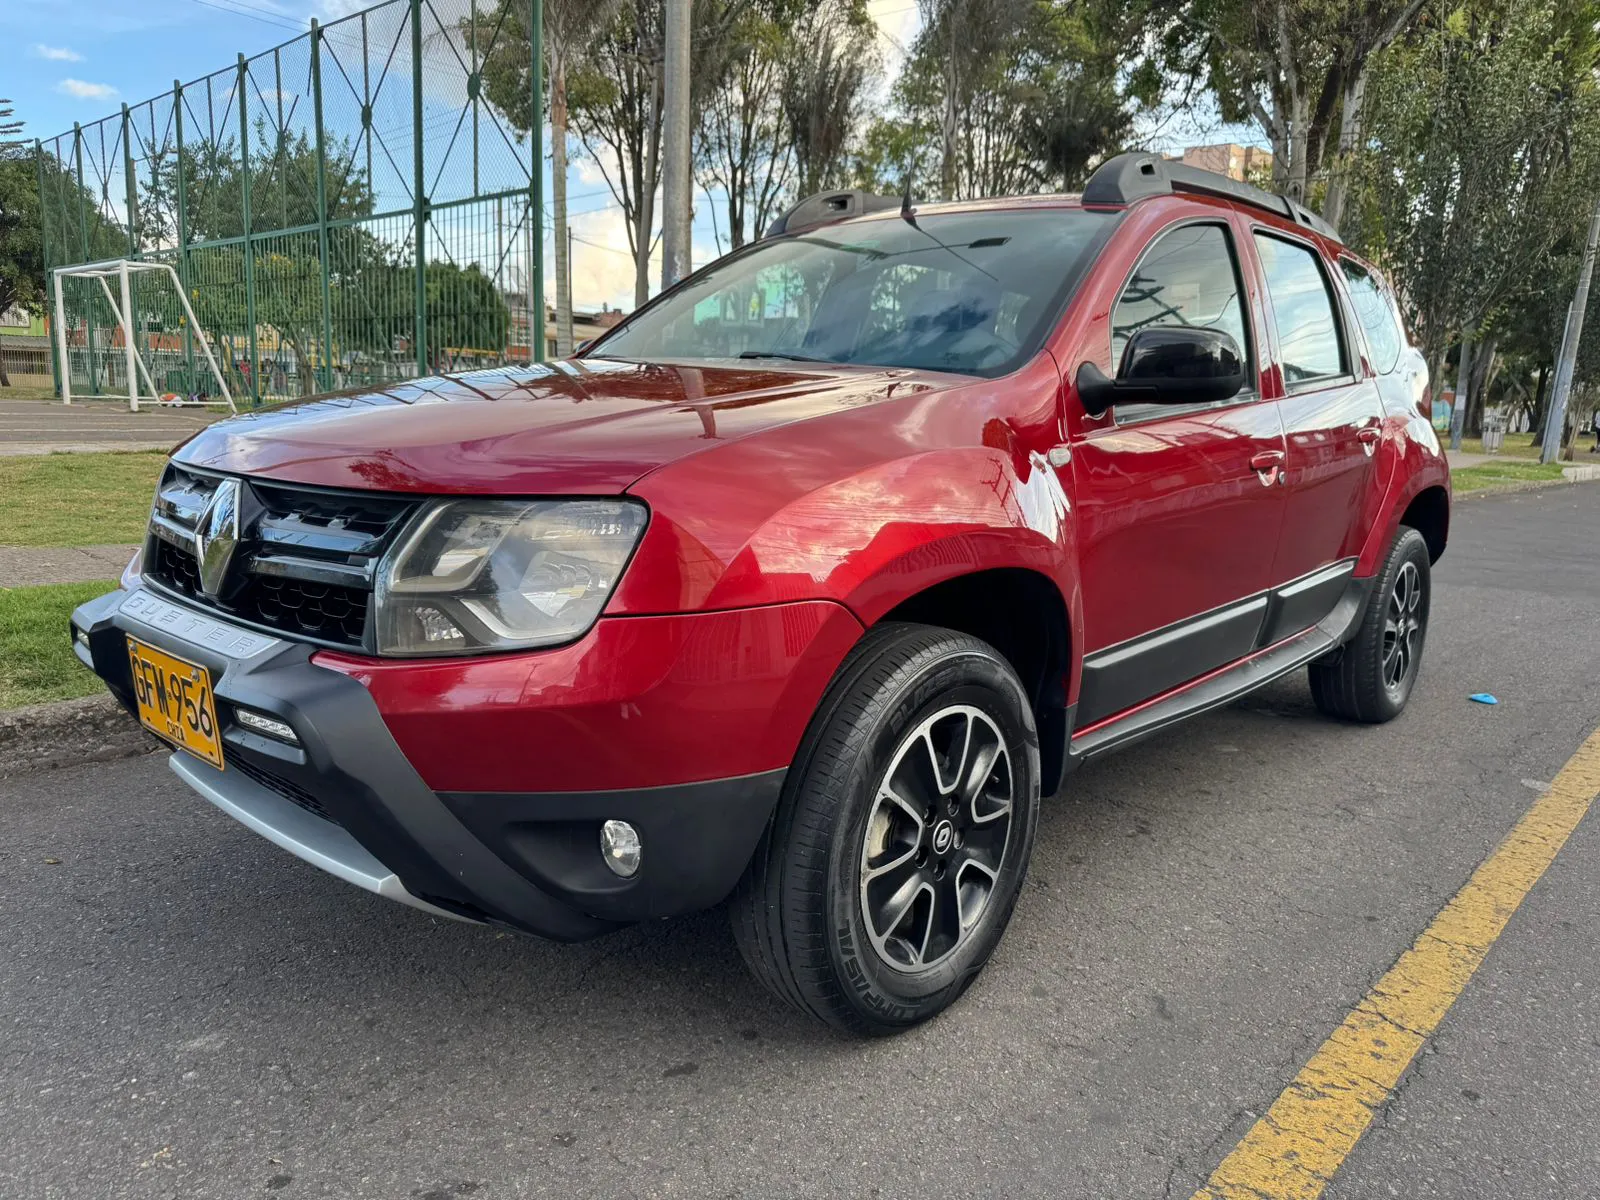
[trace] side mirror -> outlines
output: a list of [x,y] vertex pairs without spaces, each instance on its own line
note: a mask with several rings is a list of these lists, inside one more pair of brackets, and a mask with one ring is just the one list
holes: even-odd
[[1220,330],[1198,327],[1149,327],[1136,332],[1126,343],[1116,379],[1109,379],[1091,362],[1081,364],[1074,382],[1086,412],[1097,417],[1118,403],[1195,404],[1226,400],[1237,394],[1245,385],[1244,357],[1232,336]]

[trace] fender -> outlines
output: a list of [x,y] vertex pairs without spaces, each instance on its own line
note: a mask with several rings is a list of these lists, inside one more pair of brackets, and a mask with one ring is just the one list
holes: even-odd
[[1043,353],[1012,375],[993,380],[941,376],[890,398],[723,444],[652,472],[627,490],[652,506],[651,522],[606,611],[608,615],[638,615],[736,608],[822,598],[845,604],[867,625],[916,592],[955,576],[998,566],[1031,568],[1050,576],[1075,611],[1076,565],[1068,499],[1043,454],[1055,443],[1059,379],[1051,356]]
[[1388,461],[1386,469],[1387,483],[1383,500],[1359,555],[1354,574],[1358,577],[1372,576],[1379,571],[1396,534],[1401,518],[1413,500],[1426,489],[1442,486],[1448,498],[1450,491],[1450,471],[1436,435],[1428,422],[1417,414],[1404,420],[1398,429],[1390,428],[1380,451]]

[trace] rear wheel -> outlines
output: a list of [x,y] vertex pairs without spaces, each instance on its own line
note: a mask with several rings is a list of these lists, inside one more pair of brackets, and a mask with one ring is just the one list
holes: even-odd
[[1419,531],[1402,525],[1388,555],[1355,637],[1330,657],[1311,664],[1309,674],[1313,699],[1322,712],[1344,719],[1372,723],[1388,722],[1404,709],[1418,676],[1426,635],[1431,590],[1430,559],[1425,539]]
[[792,769],[775,819],[732,901],[735,938],[752,971],[770,990],[800,1010],[847,1031],[868,1034],[896,1033],[934,1016],[959,998],[1001,939],[1023,882],[1036,825],[1039,785],[1038,743],[1029,702],[1013,671],[995,649],[970,636],[926,626],[895,624],[873,629],[841,670],[822,704]]

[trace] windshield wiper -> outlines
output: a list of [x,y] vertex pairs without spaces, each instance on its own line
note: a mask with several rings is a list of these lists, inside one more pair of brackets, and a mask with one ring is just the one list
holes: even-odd
[[841,365],[837,360],[789,352],[775,351],[744,351],[735,356],[740,359],[755,359],[772,358],[804,362],[823,363],[831,365]]

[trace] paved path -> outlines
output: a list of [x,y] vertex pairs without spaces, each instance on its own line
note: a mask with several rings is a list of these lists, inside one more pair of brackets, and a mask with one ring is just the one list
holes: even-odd
[[[333,1200],[658,1196],[1003,1196],[1135,1200],[1189,1196],[1374,982],[1418,936],[1599,722],[1600,488],[1560,488],[1462,504],[1438,579],[1426,665],[1410,711],[1388,727],[1340,726],[1317,717],[1300,676],[1081,771],[1043,812],[1030,882],[996,960],[956,1010],[914,1034],[873,1044],[839,1040],[793,1016],[750,983],[718,913],[564,946],[429,918],[337,882],[270,846],[177,785],[159,756],[0,781],[0,1191],[7,1199],[317,1197]],[[1327,1193],[1336,1200],[1539,1200],[1593,1195],[1600,1168],[1600,813],[1590,814],[1529,898]],[[1502,700],[1492,709],[1466,700],[1486,688]]]
[[0,547],[0,588],[113,579],[119,578],[138,546],[129,544],[104,544],[71,548]]
[[125,403],[107,399],[77,402],[67,407],[54,400],[0,399],[0,455],[152,449],[165,450],[226,413],[226,409],[210,409],[145,406],[137,413],[129,412]]

